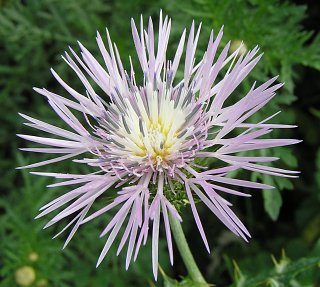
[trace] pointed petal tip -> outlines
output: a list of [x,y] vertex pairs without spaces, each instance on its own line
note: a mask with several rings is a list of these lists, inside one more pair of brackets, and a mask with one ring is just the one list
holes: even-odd
[[97,269],[103,260],[103,258],[99,257],[97,263],[96,262],[96,267]]
[[41,172],[34,172],[30,171],[29,173],[33,175],[41,175]]
[[154,279],[157,283],[157,275],[158,277],[157,271],[153,271]]
[[41,93],[42,90],[43,92],[43,88],[34,87],[32,88],[35,92],[40,93]]
[[85,50],[86,49],[82,43],[78,40],[77,41],[77,42],[81,50]]
[[[48,222],[43,228],[44,229],[46,229],[51,226],[48,224],[51,222]],[[41,217],[43,216],[39,216],[39,218]]]
[[242,237],[245,242],[248,243],[249,243],[249,241],[246,237]]
[[275,189],[275,187],[273,186],[264,184],[262,188],[260,189],[269,190]]

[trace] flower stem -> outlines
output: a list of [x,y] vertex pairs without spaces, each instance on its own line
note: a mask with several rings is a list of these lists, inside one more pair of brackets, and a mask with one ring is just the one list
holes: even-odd
[[205,286],[208,286],[195,261],[185,237],[183,230],[179,221],[174,217],[170,215],[170,223],[173,235],[177,246],[184,263],[189,274],[189,275],[194,282],[202,284]]

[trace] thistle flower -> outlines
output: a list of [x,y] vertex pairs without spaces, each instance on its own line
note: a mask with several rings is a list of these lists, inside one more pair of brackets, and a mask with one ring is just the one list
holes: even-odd
[[[271,100],[282,84],[275,84],[276,76],[259,86],[253,85],[249,92],[237,102],[227,105],[226,101],[259,61],[258,47],[240,55],[241,45],[229,55],[230,42],[218,53],[218,47],[223,35],[223,28],[216,36],[211,32],[207,48],[199,63],[194,59],[201,26],[196,29],[193,22],[188,36],[184,29],[173,59],[168,61],[166,55],[172,21],[160,13],[158,37],[156,41],[151,17],[145,31],[141,17],[140,32],[132,19],[131,24],[134,43],[144,78],[137,82],[131,58],[129,72],[124,69],[117,47],[111,40],[107,29],[108,50],[98,32],[96,40],[104,61],[102,65],[80,42],[81,58],[70,48],[71,54],[65,53],[64,60],[80,79],[85,89],[85,95],[73,89],[52,69],[52,74],[68,93],[69,97],[56,94],[45,89],[34,88],[36,92],[46,97],[53,110],[69,126],[67,130],[25,115],[20,115],[28,121],[27,125],[60,138],[18,135],[22,138],[48,147],[24,148],[25,151],[53,154],[58,154],[56,158],[29,165],[23,168],[38,167],[87,154],[89,158],[76,159],[72,161],[89,165],[94,171],[89,174],[79,174],[32,172],[36,174],[64,180],[50,186],[78,186],[42,207],[38,217],[60,210],[44,227],[48,227],[72,215],[72,220],[58,235],[72,226],[64,248],[81,225],[112,210],[117,210],[100,235],[108,237],[97,263],[99,265],[108,252],[116,237],[121,233],[117,254],[127,245],[126,268],[136,259],[141,245],[146,243],[151,224],[153,274],[157,278],[158,260],[158,248],[160,221],[163,221],[171,265],[173,261],[172,241],[169,216],[182,222],[181,216],[171,199],[182,191],[189,203],[198,229],[208,252],[209,246],[195,203],[196,196],[235,234],[246,240],[251,236],[247,229],[230,208],[231,204],[221,196],[225,193],[240,196],[251,196],[233,189],[238,186],[259,189],[270,189],[270,185],[227,177],[229,173],[239,169],[277,176],[294,177],[296,172],[264,165],[278,158],[267,156],[244,156],[237,153],[294,144],[298,141],[290,139],[274,139],[260,138],[278,128],[290,128],[294,126],[267,123],[275,114],[257,123],[246,121]],[[114,200],[88,216],[90,207],[105,194],[114,195]],[[217,168],[211,169],[195,164],[197,158],[211,158],[220,163]],[[176,81],[176,75],[185,49],[185,56],[182,81]],[[94,81],[101,89],[100,93],[94,90],[90,81]],[[77,118],[74,113],[83,114],[83,121]],[[178,182],[184,190],[174,190]],[[124,224],[124,233],[119,231]]]

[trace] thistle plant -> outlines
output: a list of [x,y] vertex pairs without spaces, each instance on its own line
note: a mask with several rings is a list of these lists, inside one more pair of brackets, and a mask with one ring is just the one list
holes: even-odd
[[[21,150],[38,153],[55,154],[55,158],[28,165],[22,168],[34,168],[73,158],[74,163],[88,165],[93,173],[83,174],[31,172],[36,175],[52,177],[63,180],[50,186],[77,186],[42,207],[37,218],[59,210],[44,227],[52,226],[63,219],[73,217],[58,235],[70,227],[71,231],[65,242],[65,247],[81,225],[115,209],[113,217],[101,232],[101,236],[109,235],[98,260],[97,265],[103,260],[117,236],[121,238],[117,254],[127,245],[125,268],[129,267],[131,261],[137,258],[141,245],[146,244],[150,232],[152,243],[152,266],[155,279],[158,273],[158,248],[160,223],[163,222],[170,261],[173,265],[172,231],[177,241],[180,253],[189,252],[180,225],[184,215],[178,207],[186,202],[190,207],[200,234],[206,248],[210,252],[208,241],[197,210],[196,202],[202,202],[236,235],[247,241],[251,234],[231,209],[232,204],[222,197],[224,193],[239,196],[251,196],[236,190],[238,186],[256,189],[272,189],[271,185],[229,177],[230,173],[242,169],[252,172],[285,177],[296,177],[297,172],[274,167],[264,164],[277,160],[277,157],[244,155],[245,152],[294,144],[299,141],[292,139],[272,139],[265,137],[275,129],[291,128],[295,126],[269,123],[277,114],[271,115],[260,122],[252,123],[249,118],[262,108],[275,96],[276,92],[283,84],[276,82],[277,76],[260,85],[254,83],[248,93],[236,102],[232,101],[233,93],[262,57],[257,46],[243,54],[243,45],[230,52],[230,42],[218,54],[218,47],[223,35],[223,28],[215,35],[211,31],[206,51],[200,60],[195,59],[201,24],[197,29],[193,22],[189,32],[183,31],[173,59],[168,61],[166,53],[170,35],[171,19],[160,14],[158,34],[155,38],[154,27],[151,17],[145,30],[142,17],[139,31],[133,19],[131,22],[133,40],[142,71],[143,78],[136,78],[133,62],[129,56],[130,67],[125,69],[116,45],[112,43],[108,30],[106,30],[107,48],[99,32],[96,38],[104,63],[100,63],[80,42],[81,57],[71,48],[62,58],[76,74],[84,86],[85,93],[77,92],[52,69],[53,75],[68,95],[59,95],[42,88],[35,88],[35,91],[47,98],[49,104],[59,117],[69,126],[68,130],[22,114],[27,121],[26,125],[50,134],[56,137],[18,135],[24,139],[46,146],[26,148]],[[91,206],[105,195],[114,199],[98,210],[90,213]],[[199,282],[205,282],[195,264],[189,270]],[[203,158],[215,159],[215,166],[211,167],[201,164]],[[179,82],[176,78],[177,71],[182,65],[183,77]],[[194,261],[190,255],[187,259],[183,259]]]

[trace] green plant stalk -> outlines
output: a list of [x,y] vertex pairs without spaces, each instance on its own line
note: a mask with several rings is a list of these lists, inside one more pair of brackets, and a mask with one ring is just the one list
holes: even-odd
[[170,215],[169,217],[170,219],[171,227],[174,238],[180,254],[182,258],[187,270],[189,275],[193,281],[204,285],[207,286],[207,284],[197,265],[191,252],[189,246],[187,242],[182,228],[180,223],[177,219]]

